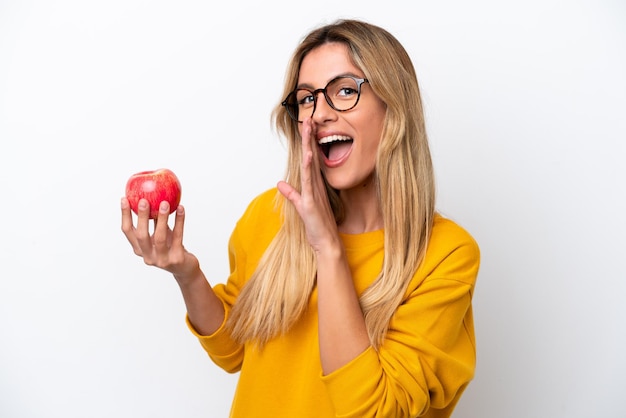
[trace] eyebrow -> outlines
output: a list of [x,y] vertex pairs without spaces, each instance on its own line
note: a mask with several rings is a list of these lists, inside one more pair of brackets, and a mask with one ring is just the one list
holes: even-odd
[[[342,73],[334,76],[327,81],[325,86],[324,87],[331,81],[337,78],[344,77],[346,77],[365,78],[365,76],[361,76],[351,72],[345,72],[347,73]],[[304,83],[303,83],[296,85],[296,89],[302,89],[315,90],[314,86],[310,84]]]

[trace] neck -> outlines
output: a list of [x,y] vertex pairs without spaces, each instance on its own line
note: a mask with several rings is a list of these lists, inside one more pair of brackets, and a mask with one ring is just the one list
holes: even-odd
[[345,216],[344,220],[338,227],[340,232],[348,234],[355,234],[368,232],[383,229],[383,220],[381,211],[379,206],[377,192],[374,182],[371,180],[366,183],[358,187],[346,190],[340,190],[339,196],[343,204],[345,212]]

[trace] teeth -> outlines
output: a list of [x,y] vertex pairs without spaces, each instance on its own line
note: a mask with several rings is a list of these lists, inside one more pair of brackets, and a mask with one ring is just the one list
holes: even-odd
[[320,139],[318,143],[319,144],[325,144],[337,141],[348,141],[352,139],[350,137],[342,135],[332,135]]

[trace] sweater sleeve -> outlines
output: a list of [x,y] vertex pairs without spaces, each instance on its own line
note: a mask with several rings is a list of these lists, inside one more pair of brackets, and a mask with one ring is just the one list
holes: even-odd
[[[370,347],[347,365],[322,378],[328,390],[338,417],[387,417],[448,416],[474,374],[476,353],[471,302],[479,264],[479,249],[472,237],[451,221],[439,221],[440,225],[433,233],[425,259],[415,275],[406,293],[406,297],[393,316],[384,342],[378,351]],[[442,415],[433,415],[432,410],[439,410]]]
[[198,339],[201,345],[215,364],[230,373],[238,372],[241,368],[244,356],[244,346],[231,338],[225,324],[237,297],[256,266],[263,252],[274,236],[279,226],[279,217],[274,205],[275,189],[270,189],[253,199],[237,223],[230,237],[228,244],[228,250],[230,274],[226,283],[220,283],[213,286],[214,291],[223,304],[225,313],[224,321],[218,330],[210,336],[199,335],[187,318],[187,324],[190,330]]
[[230,275],[228,281],[224,284],[218,284],[213,286],[214,291],[223,304],[225,315],[224,320],[220,327],[213,334],[206,336],[202,335],[197,332],[187,317],[186,322],[189,329],[198,339],[201,345],[215,364],[231,374],[240,370],[243,359],[243,345],[233,340],[228,332],[225,324],[235,300],[242,286],[240,277],[241,265],[244,261],[240,259],[244,256],[242,252],[237,250],[240,246],[238,239],[237,228],[234,229],[229,241],[229,249]]

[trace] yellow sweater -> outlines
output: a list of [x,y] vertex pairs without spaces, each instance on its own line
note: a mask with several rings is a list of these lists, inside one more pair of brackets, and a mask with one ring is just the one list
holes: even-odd
[[[479,249],[472,237],[462,227],[437,215],[425,260],[416,273],[405,294],[405,298],[391,320],[385,342],[378,351],[370,347],[347,365],[323,377],[318,346],[317,294],[314,290],[306,313],[288,333],[271,341],[260,351],[248,345],[241,346],[232,341],[223,326],[211,336],[201,336],[187,323],[213,361],[228,372],[241,372],[231,410],[231,418],[270,418],[383,417],[394,418],[423,416],[433,418],[449,417],[464,389],[473,377],[475,366],[475,342],[471,303],[479,262]],[[279,228],[279,215],[273,208],[276,189],[271,189],[254,199],[234,229],[229,244],[231,274],[226,284],[214,285],[215,291],[224,303],[227,316],[239,291],[254,270],[261,256]],[[357,292],[361,294],[378,274],[383,264],[383,230],[355,235],[342,235]]]

